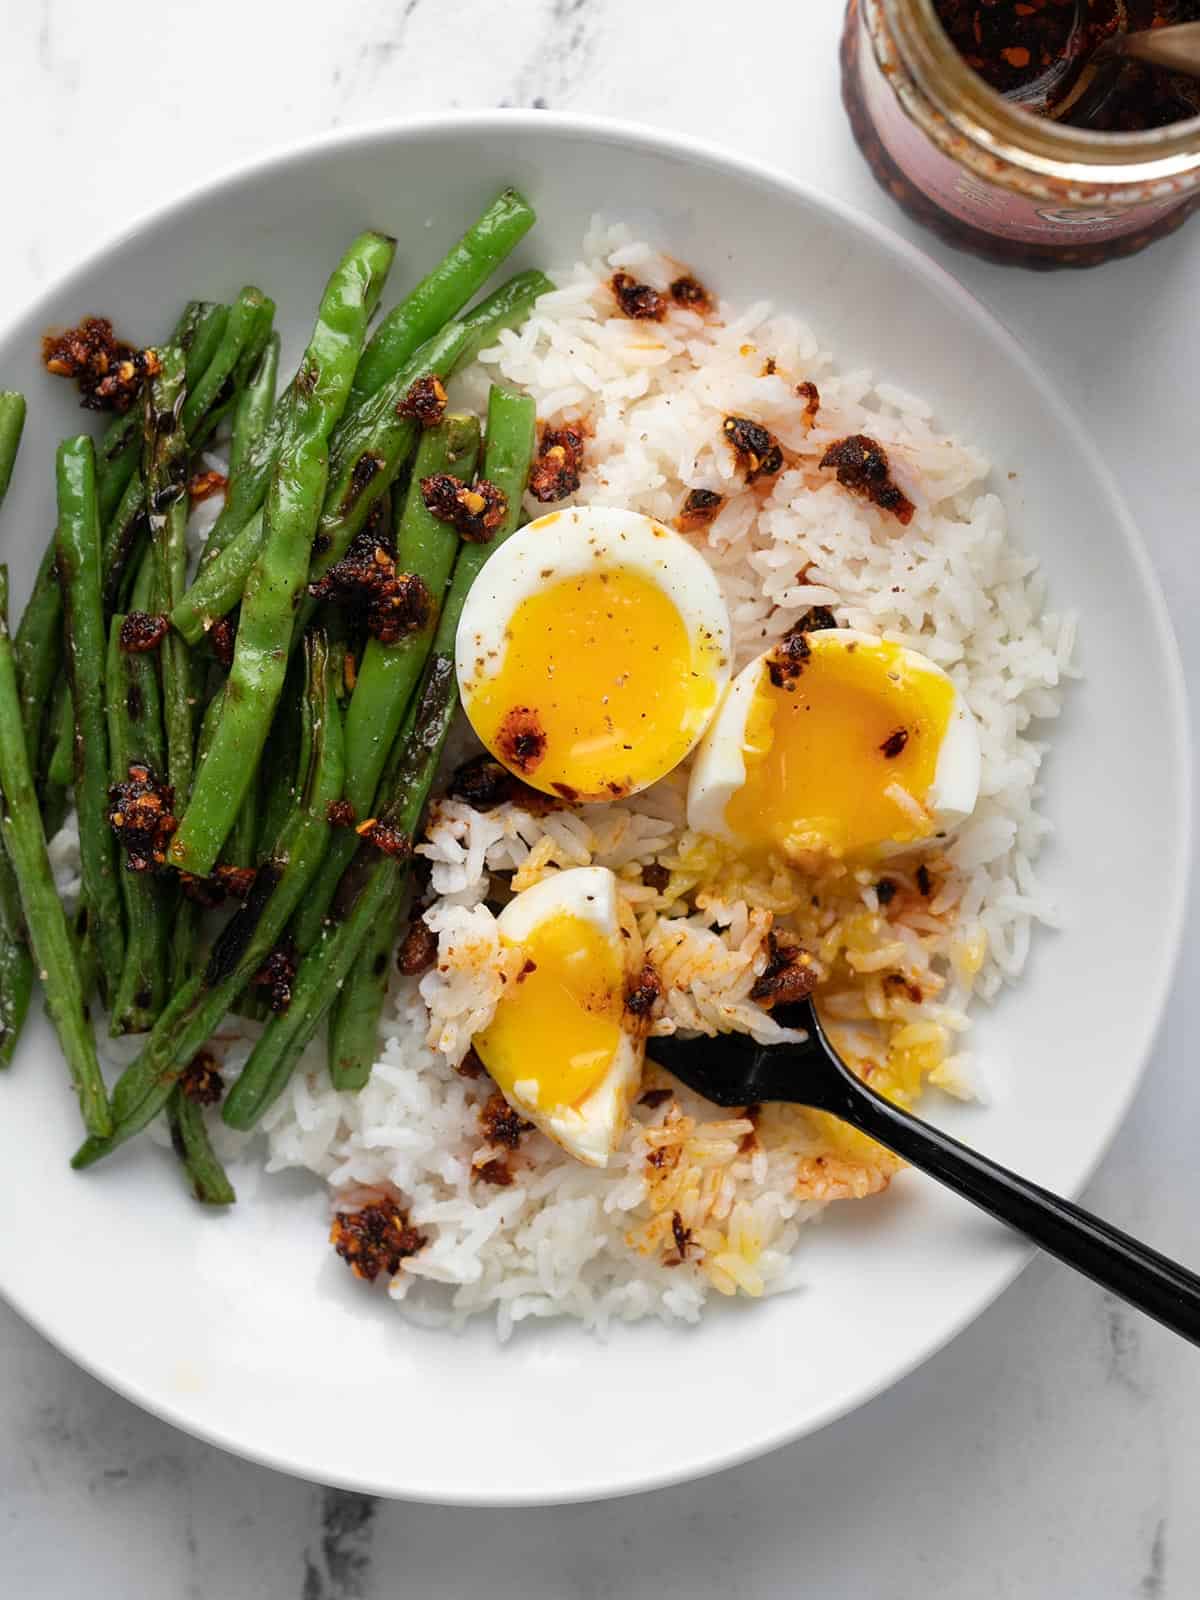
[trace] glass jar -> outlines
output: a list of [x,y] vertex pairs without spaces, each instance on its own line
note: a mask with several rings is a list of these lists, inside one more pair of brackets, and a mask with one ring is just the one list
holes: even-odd
[[941,27],[931,0],[849,0],[842,43],[843,96],[855,136],[877,179],[906,212],[954,246],[996,261],[1036,268],[1085,267],[1136,252],[1179,226],[1200,202],[1200,117],[1141,132],[1104,133],[1065,125],[1029,113],[997,94],[963,61]]

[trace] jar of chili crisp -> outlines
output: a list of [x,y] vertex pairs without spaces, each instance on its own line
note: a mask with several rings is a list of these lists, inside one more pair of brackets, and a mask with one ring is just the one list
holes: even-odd
[[1191,89],[1135,77],[1122,81],[1088,112],[1088,126],[1074,126],[1051,99],[1034,111],[1020,103],[1027,82],[1071,79],[1054,51],[1075,51],[1081,64],[1114,15],[1118,26],[1153,25],[1200,15],[1200,0],[849,0],[842,43],[843,96],[855,136],[879,182],[907,213],[954,246],[996,261],[1034,268],[1085,267],[1135,253],[1179,226],[1200,203],[1200,116],[1189,115]]

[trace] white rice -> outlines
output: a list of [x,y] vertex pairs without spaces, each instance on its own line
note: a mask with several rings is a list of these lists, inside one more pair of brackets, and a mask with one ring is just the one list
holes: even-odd
[[[894,872],[905,911],[886,922],[871,874],[846,880],[838,930],[809,926],[831,966],[840,950],[849,978],[826,998],[846,1048],[868,1058],[882,1018],[898,1051],[932,1049],[926,1080],[955,1095],[975,1092],[962,1042],[970,1003],[1020,976],[1035,923],[1056,920],[1034,864],[1048,827],[1034,807],[1044,746],[1038,724],[1056,716],[1074,652],[1075,621],[1048,609],[1036,563],[1011,536],[980,451],[950,437],[923,402],[863,372],[841,372],[805,324],[764,304],[721,307],[718,320],[675,309],[662,324],[618,316],[606,282],[619,265],[662,290],[680,268],[622,229],[597,226],[528,322],[485,353],[451,398],[482,406],[488,381],[498,377],[535,395],[542,420],[586,419],[591,432],[579,502],[628,506],[670,522],[689,488],[717,489],[728,499],[700,545],[719,577],[732,613],[739,667],[813,605],[831,605],[842,623],[917,647],[948,671],[975,714],[984,750],[980,805],[939,859],[934,893],[922,901],[904,864]],[[599,863],[616,871],[669,991],[656,1031],[741,1029],[770,1040],[781,1031],[748,992],[763,969],[772,917],[800,916],[787,882],[709,883],[683,818],[684,775],[619,804],[534,815],[509,804],[485,815],[458,801],[438,804],[420,852],[433,864],[430,927],[439,935],[441,971],[392,982],[373,1079],[358,1096],[332,1091],[317,1042],[266,1120],[269,1172],[299,1166],[320,1175],[334,1190],[394,1185],[427,1243],[390,1284],[390,1296],[414,1319],[455,1325],[484,1312],[503,1336],[529,1317],[573,1316],[593,1328],[646,1316],[694,1322],[712,1292],[772,1293],[796,1283],[798,1228],[832,1198],[877,1192],[896,1165],[869,1147],[848,1145],[804,1112],[769,1112],[754,1129],[678,1091],[674,1102],[642,1109],[609,1171],[589,1171],[538,1134],[524,1138],[507,1189],[480,1181],[475,1170],[496,1153],[482,1139],[478,1108],[491,1086],[454,1070],[496,1004],[501,960],[493,915],[483,904],[565,866]],[[860,431],[881,441],[917,514],[906,528],[816,470],[830,442]],[[763,496],[744,490],[720,429],[729,412],[759,419],[800,459]],[[236,1072],[254,1030],[230,1020],[226,1066]],[[795,384],[816,382],[821,408],[810,432]],[[666,895],[644,886],[640,869],[655,862],[673,873]],[[887,987],[887,973],[918,984],[924,997],[913,1003]],[[225,1153],[244,1155],[244,1143],[215,1122],[214,1134]],[[845,916],[869,929],[869,937],[844,943]],[[455,761],[475,747],[467,729],[453,740]],[[678,1261],[675,1218],[694,1242]],[[670,1146],[662,1168],[646,1164],[656,1142]],[[672,1083],[649,1067],[647,1084]]]

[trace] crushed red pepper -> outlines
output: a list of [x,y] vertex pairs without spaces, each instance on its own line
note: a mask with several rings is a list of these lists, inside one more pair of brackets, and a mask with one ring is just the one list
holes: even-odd
[[772,931],[768,936],[768,959],[764,971],[756,980],[750,991],[750,998],[769,1010],[777,1005],[789,1005],[808,998],[818,985],[818,976],[811,956],[799,946],[782,940]]
[[897,758],[907,746],[909,735],[908,728],[900,727],[889,734],[879,747],[883,756],[889,760]]
[[447,391],[437,375],[429,375],[414,382],[396,408],[398,416],[415,419],[424,428],[436,426],[443,418],[447,404]]
[[838,483],[860,495],[907,526],[915,513],[915,507],[891,478],[889,457],[883,446],[869,436],[856,434],[835,442],[828,447],[820,462],[821,469],[835,469]]
[[394,553],[365,529],[353,541],[345,557],[331,567],[322,578],[307,587],[312,598],[343,603],[361,615],[368,633],[382,644],[391,645],[426,626],[432,613],[432,595],[419,574],[398,573]]
[[730,415],[726,417],[722,425],[725,436],[734,451],[735,457],[748,485],[752,484],[765,477],[777,475],[785,463],[782,448],[775,436],[762,425],[748,418]]
[[542,727],[536,711],[528,707],[513,707],[504,715],[496,736],[500,753],[506,764],[520,774],[529,774],[536,770],[545,757],[547,748],[547,735]]
[[710,312],[713,304],[711,293],[691,274],[684,274],[674,280],[668,288],[671,298],[677,306],[703,314]]
[[815,606],[807,609],[794,625],[794,629],[804,633],[836,630],[839,625],[832,610],[825,606]]
[[343,828],[353,826],[356,820],[355,808],[347,799],[340,799],[328,803],[326,817],[331,826]]
[[642,968],[636,980],[627,989],[625,999],[625,1009],[633,1016],[639,1018],[648,1018],[661,997],[663,990],[662,980],[653,966],[647,963]]
[[792,691],[811,654],[811,649],[804,631],[795,627],[782,637],[771,653],[767,663],[770,682],[774,687]]
[[217,620],[210,629],[207,636],[209,645],[218,662],[227,669],[232,666],[236,645],[237,625],[232,616],[226,616]]
[[412,854],[412,840],[406,833],[378,818],[369,818],[357,825],[355,831],[364,841],[394,859],[406,859]]
[[486,1069],[475,1048],[471,1046],[455,1069],[458,1074],[464,1078],[471,1080],[478,1079],[486,1075]]
[[400,1270],[404,1260],[418,1253],[426,1244],[426,1237],[409,1224],[407,1214],[394,1202],[381,1200],[354,1210],[336,1212],[329,1237],[337,1253],[349,1266],[356,1277],[371,1283],[382,1273],[391,1278]]
[[685,1226],[680,1213],[676,1210],[672,1215],[672,1234],[675,1246],[675,1257],[668,1256],[665,1265],[680,1265],[688,1259],[689,1252],[693,1247],[693,1232]]
[[156,649],[169,631],[169,618],[164,615],[153,615],[138,611],[131,611],[123,618],[118,637],[118,646],[121,651],[128,654],[145,653]]
[[116,338],[111,321],[107,318],[87,317],[78,326],[57,334],[47,334],[42,340],[42,360],[48,372],[76,380],[84,409],[126,413],[141,389],[146,377],[155,375],[161,367],[155,350],[139,350]]
[[697,532],[711,525],[724,505],[724,496],[708,489],[696,488],[689,492],[675,521],[676,530],[684,533]]
[[522,1136],[533,1129],[533,1124],[521,1117],[509,1104],[498,1090],[491,1095],[480,1111],[480,1121],[485,1139],[493,1145],[514,1150],[518,1147]]
[[200,1051],[191,1060],[180,1076],[179,1087],[184,1096],[195,1103],[204,1106],[216,1105],[221,1100],[224,1090],[223,1076],[215,1057],[209,1051]]
[[474,1168],[471,1175],[473,1180],[483,1182],[496,1187],[509,1187],[513,1181],[513,1175],[506,1160],[499,1158],[493,1158]]
[[815,424],[819,413],[821,402],[819,390],[816,384],[810,381],[804,381],[797,385],[796,390],[797,395],[805,401],[803,419],[807,428],[811,429]]
[[397,953],[397,968],[405,976],[416,976],[430,969],[437,959],[438,939],[422,917],[417,917],[410,925]]
[[167,843],[177,828],[177,820],[173,813],[174,789],[157,778],[149,766],[135,762],[129,766],[127,779],[109,788],[108,823],[126,853],[126,866],[129,871],[137,873],[159,870],[165,863]]
[[617,272],[611,278],[610,285],[620,310],[630,319],[661,321],[666,314],[667,302],[663,295],[650,285],[641,283],[625,272]]
[[541,434],[538,451],[530,472],[529,491],[540,503],[550,503],[567,498],[579,489],[584,449],[584,435],[578,427],[568,425],[558,429],[544,427]]
[[559,808],[558,802],[549,796],[531,788],[500,763],[484,755],[469,759],[456,770],[450,780],[446,791],[449,798],[459,800],[482,812],[488,812],[505,803],[513,803],[539,817]]
[[433,516],[452,525],[464,540],[474,543],[489,543],[508,512],[507,498],[502,490],[486,479],[478,479],[472,487],[448,474],[434,474],[422,479],[420,485],[423,503]]
[[284,939],[270,951],[263,965],[250,981],[253,986],[264,991],[269,1008],[276,1013],[285,1012],[290,1005],[297,968],[298,954],[295,944],[289,939]]
[[223,904],[227,898],[244,903],[248,898],[257,876],[256,868],[218,865],[210,876],[202,877],[184,872],[179,873],[180,888],[188,899],[206,909],[214,909]]
[[670,884],[671,874],[668,868],[657,862],[652,862],[643,866],[641,870],[641,878],[644,885],[653,889],[658,893],[663,893]]
[[216,470],[207,470],[193,474],[188,483],[188,493],[190,501],[193,505],[200,503],[217,494],[224,494],[227,488],[228,480],[226,475]]

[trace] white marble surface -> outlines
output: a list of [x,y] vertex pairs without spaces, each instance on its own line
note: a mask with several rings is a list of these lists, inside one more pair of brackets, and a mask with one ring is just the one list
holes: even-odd
[[[77,1592],[92,1600],[283,1597],[311,1600],[448,1599],[485,1590],[497,1600],[777,1596],[1134,1597],[1181,1600],[1200,1592],[1200,1363],[1192,1351],[1054,1266],[1040,1261],[960,1340],[896,1389],[814,1439],[710,1481],[610,1505],[528,1513],[433,1511],[324,1491],[236,1461],[145,1416],[74,1368],[0,1305],[0,1592],[41,1600]],[[396,0],[313,9],[273,0],[127,0],[102,8],[90,0],[6,0],[0,8],[0,142],[5,197],[0,306],[15,309],[86,251],[150,206],[238,161],[317,130],[445,107],[544,105],[634,118],[710,137],[815,182],[916,237],[873,186],[852,145],[837,100],[835,50],[841,0],[767,0],[750,10],[709,0]],[[1195,436],[1200,222],[1138,260],[1090,275],[1035,278],[970,262],[921,239],[1055,369],[1110,458],[1143,526],[1180,632],[1193,692],[1200,686],[1200,569],[1195,548],[1200,462]],[[1087,1199],[1171,1253],[1200,1261],[1195,1178],[1200,1086],[1189,1044],[1200,974],[1195,908],[1184,963],[1147,1085]]]

